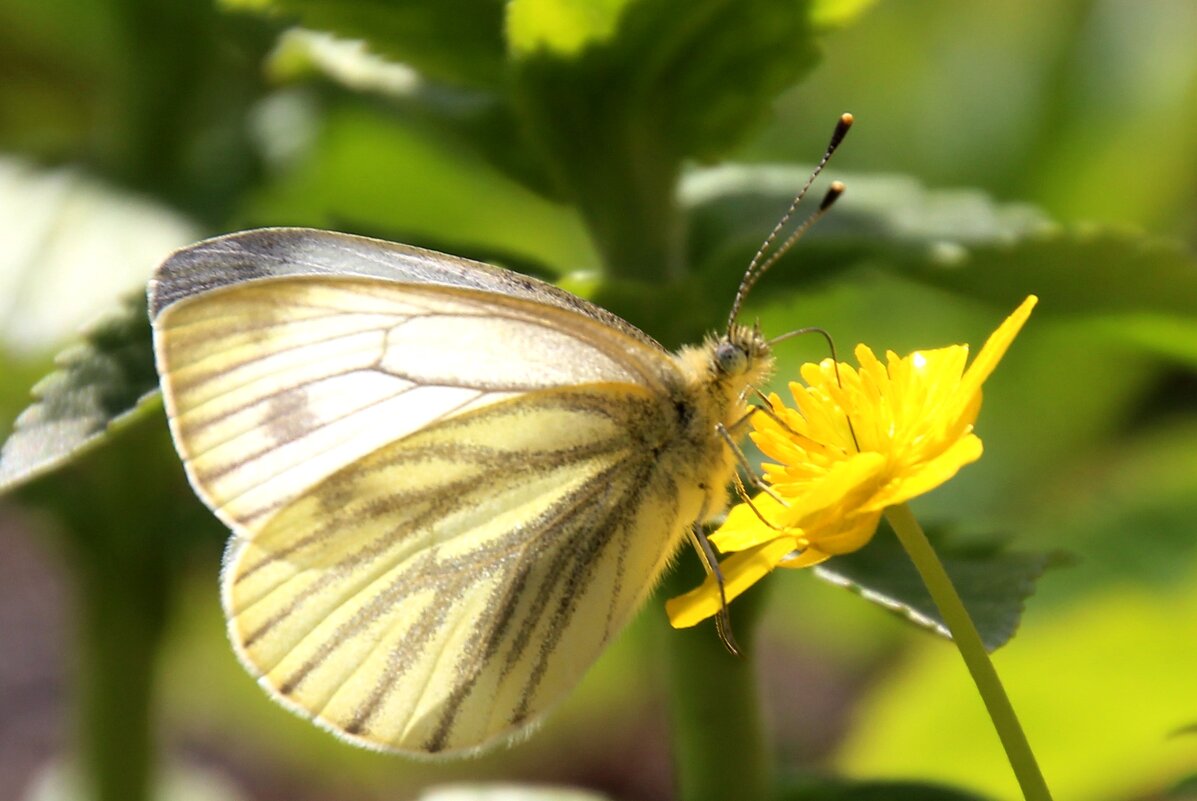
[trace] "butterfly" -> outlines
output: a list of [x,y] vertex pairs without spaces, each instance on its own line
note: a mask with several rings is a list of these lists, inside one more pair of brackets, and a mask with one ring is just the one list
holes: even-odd
[[[548,284],[489,265],[399,244],[316,230],[280,227],[213,238],[176,252],[161,265],[148,286],[155,355],[172,436],[196,493],[231,530],[222,572],[222,600],[235,653],[267,693],[285,706],[357,745],[421,756],[470,752],[519,735],[559,702],[642,605],[688,535],[724,509],[737,461],[733,438],[748,414],[746,393],[770,376],[774,357],[760,330],[733,322],[754,270],[748,271],[725,334],[673,353],[610,312]],[[708,569],[718,570],[708,546]]]

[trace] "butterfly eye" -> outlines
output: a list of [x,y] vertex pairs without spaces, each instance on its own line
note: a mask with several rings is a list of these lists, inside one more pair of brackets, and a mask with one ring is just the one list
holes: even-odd
[[741,347],[728,341],[723,341],[716,347],[715,356],[715,362],[722,373],[730,375],[741,375],[748,369],[748,355]]

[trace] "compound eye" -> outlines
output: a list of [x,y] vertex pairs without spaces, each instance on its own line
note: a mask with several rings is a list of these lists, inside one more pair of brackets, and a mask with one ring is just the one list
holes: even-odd
[[742,348],[730,342],[725,341],[718,344],[715,351],[715,361],[718,367],[723,373],[731,375],[739,375],[747,371],[748,365],[748,355]]

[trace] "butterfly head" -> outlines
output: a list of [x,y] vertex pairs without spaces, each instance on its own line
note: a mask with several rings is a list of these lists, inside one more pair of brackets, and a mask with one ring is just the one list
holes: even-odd
[[732,325],[726,335],[714,342],[712,366],[717,374],[731,378],[738,378],[757,371],[763,363],[772,361],[770,348],[757,326]]
[[739,396],[747,387],[759,385],[767,380],[772,372],[774,360],[770,346],[757,326],[733,325],[723,336],[709,338],[705,346],[706,357],[707,381],[713,386],[722,388],[724,394],[730,399]]

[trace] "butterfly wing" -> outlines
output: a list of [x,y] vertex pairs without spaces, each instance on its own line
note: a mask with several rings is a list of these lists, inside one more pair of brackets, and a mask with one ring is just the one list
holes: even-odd
[[[224,573],[224,600],[232,638],[249,669],[283,702],[363,744],[420,752],[468,749],[503,736],[540,714],[572,686],[646,595],[700,504],[655,467],[654,455],[668,444],[677,370],[667,353],[634,329],[574,298],[490,267],[475,275],[461,261],[418,250],[413,274],[411,249],[374,251],[372,241],[303,231],[271,231],[219,239],[176,254],[159,272],[151,296],[156,351],[173,433],[198,493],[234,530]],[[331,274],[336,252],[348,253],[349,276]]]
[[175,301],[224,286],[236,285],[256,279],[308,276],[358,277],[473,289],[573,311],[596,320],[650,348],[661,350],[655,341],[614,314],[542,281],[483,263],[392,242],[320,230],[297,228],[264,228],[217,237],[177,251],[156,272],[149,286],[150,315],[155,319]]
[[[434,274],[438,254],[380,242],[375,262],[366,258],[374,241],[298,228],[226,236],[177,253],[159,270],[151,290],[156,354],[172,430],[194,486],[212,509],[237,533],[249,535],[260,522],[325,477],[376,448],[444,418],[537,389],[595,382],[632,383],[658,393],[677,380],[666,352],[629,326],[613,327],[591,305],[534,281],[487,266],[472,276],[465,261],[444,256],[444,275]],[[524,296],[474,289],[487,281],[502,290],[504,278]],[[349,276],[328,273],[338,253],[346,256]],[[391,280],[368,276],[366,268],[385,274],[390,267]]]
[[468,750],[512,732],[541,715],[572,687],[643,600],[677,542],[680,501],[629,427],[651,427],[661,407],[649,394],[624,385],[537,391],[429,426],[354,463],[313,488],[270,520],[253,540],[234,540],[223,579],[233,641],[264,686],[318,722],[363,744],[423,753]]

